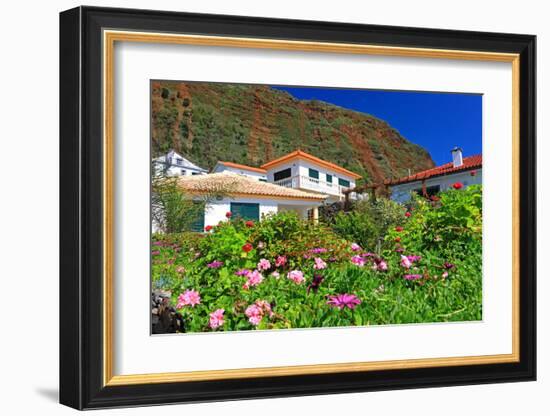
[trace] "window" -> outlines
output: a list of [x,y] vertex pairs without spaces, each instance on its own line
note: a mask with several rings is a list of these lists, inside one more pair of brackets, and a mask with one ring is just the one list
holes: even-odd
[[198,175],[201,173],[197,172],[192,172],[192,175]]
[[309,168],[309,176],[310,178],[319,179],[319,171],[314,169]]
[[267,182],[267,179],[263,178],[259,178],[259,181],[263,182]]
[[235,203],[231,202],[230,205],[230,210],[234,217],[239,217],[245,220],[252,220],[259,221],[259,204],[255,203]]
[[291,177],[291,168],[287,168],[287,169],[282,170],[274,173],[274,180],[275,182]]
[[329,174],[326,174],[326,182],[332,184],[333,180],[333,176]]
[[[428,197],[435,195],[440,192],[440,185],[433,185],[435,186],[430,186],[426,187],[426,193]],[[414,190],[418,195],[423,196],[422,188],[419,188]]]
[[185,169],[181,169],[181,175],[186,175],[186,170]]
[[176,158],[176,164],[180,166],[183,165],[183,159],[179,158]]
[[350,186],[350,181],[340,178],[338,178],[338,183],[340,186],[347,187],[349,188]]

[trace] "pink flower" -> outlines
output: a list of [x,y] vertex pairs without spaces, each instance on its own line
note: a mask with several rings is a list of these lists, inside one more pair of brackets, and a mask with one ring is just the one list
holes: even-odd
[[270,264],[269,260],[263,258],[258,262],[257,266],[258,270],[267,270],[271,268],[271,264]]
[[401,263],[400,261],[401,266],[407,269],[409,269],[412,265],[412,263],[407,256],[401,255]]
[[271,317],[273,314],[270,304],[264,300],[258,300],[253,304],[248,306],[244,314],[249,318],[249,322],[257,327],[265,315],[269,315]]
[[279,279],[280,275],[280,273],[276,271],[275,271],[271,273],[271,276],[275,278],[275,279]]
[[351,258],[351,262],[356,265],[360,267],[362,267],[365,265],[365,261],[363,257],[358,255],[356,255]]
[[448,277],[448,275],[449,275],[447,271],[444,271],[442,274],[442,278],[444,278],[444,279]]
[[176,272],[182,274],[185,272],[185,268],[183,266],[179,266],[176,268]]
[[287,260],[286,256],[278,256],[275,262],[275,266],[278,267],[283,267],[286,265],[287,261]]
[[379,271],[387,271],[388,267],[386,262],[382,259],[380,259],[378,258],[374,260],[373,269]]
[[361,249],[361,248],[358,244],[354,243],[352,243],[351,246],[351,250],[354,251],[360,251]]
[[407,274],[402,277],[407,280],[417,280],[422,278],[423,276],[420,274]]
[[153,256],[160,255],[160,251],[158,250],[154,250],[156,251],[152,251],[152,253],[151,253]]
[[407,211],[405,214],[405,217],[409,218],[411,215],[411,213]]
[[213,269],[219,268],[225,264],[221,261],[217,261],[217,260],[211,263],[207,264],[207,267],[210,268],[215,268]]
[[302,271],[296,270],[291,270],[287,275],[288,278],[298,284],[304,283],[305,279]]
[[258,306],[255,304],[251,304],[253,305],[248,306],[245,312],[246,317],[247,316],[250,323],[256,326],[260,323],[263,317],[262,309]]
[[213,312],[209,314],[210,318],[209,320],[209,324],[210,328],[215,329],[224,325],[224,314],[225,310],[223,309],[218,309]]
[[346,307],[350,309],[353,309],[362,302],[356,295],[350,294],[339,294],[337,295],[332,295],[328,297],[327,305],[341,309],[343,309]]
[[326,248],[320,247],[318,248],[314,248],[309,250],[310,253],[315,254],[319,254],[324,253],[328,251]]
[[248,289],[251,287],[259,285],[263,280],[263,276],[259,271],[255,270],[247,274],[247,281],[243,284],[243,289]]
[[314,269],[319,270],[324,269],[328,266],[327,265],[321,258],[315,258],[314,261],[315,262]]
[[235,275],[240,276],[248,276],[251,272],[250,270],[246,269],[241,269],[236,272],[235,271]]
[[178,296],[176,308],[179,309],[183,308],[185,306],[189,306],[193,307],[198,304],[200,304],[201,299],[200,295],[197,291],[193,290],[187,290],[183,293],[182,293]]

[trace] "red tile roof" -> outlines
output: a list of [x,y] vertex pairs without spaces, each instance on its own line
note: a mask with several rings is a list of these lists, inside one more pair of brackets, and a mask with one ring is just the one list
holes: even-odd
[[231,167],[239,169],[247,170],[260,173],[264,173],[268,172],[264,169],[256,167],[253,167],[245,165],[232,162],[222,161],[218,161],[218,163],[224,165],[228,167]]
[[477,169],[482,167],[482,154],[464,157],[463,160],[463,165],[459,167],[453,167],[452,162],[423,171],[414,174],[406,177],[386,181],[386,185],[394,185],[428,179],[433,177],[446,175],[467,170]]

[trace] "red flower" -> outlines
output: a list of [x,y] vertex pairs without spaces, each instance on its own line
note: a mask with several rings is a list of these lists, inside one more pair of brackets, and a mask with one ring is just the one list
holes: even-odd
[[205,231],[208,232],[211,230],[212,230],[213,226],[209,225],[208,224],[205,228]]
[[410,212],[406,212],[405,215],[405,217],[409,218],[411,215],[411,213]]
[[396,242],[400,242],[401,240],[401,238],[400,237],[396,237],[395,240]]
[[225,218],[231,218],[232,217],[232,213],[230,212],[226,212],[225,216],[227,217]]
[[242,250],[247,253],[251,251],[253,248],[252,244],[248,243],[247,243],[242,246]]
[[403,227],[399,226],[397,226],[396,228],[395,226],[395,231],[399,232],[403,231]]
[[471,172],[470,170],[470,176],[476,176],[477,172],[476,170],[472,170]]
[[463,188],[463,184],[459,182],[457,182],[452,185],[455,190],[458,190]]
[[430,197],[431,200],[435,202],[440,200],[440,198],[438,196],[434,195]]
[[252,228],[254,226],[254,222],[251,220],[249,220],[245,222],[245,225],[250,228]]

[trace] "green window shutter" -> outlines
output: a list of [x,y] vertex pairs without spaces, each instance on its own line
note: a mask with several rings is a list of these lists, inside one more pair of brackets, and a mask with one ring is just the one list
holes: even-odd
[[332,183],[333,181],[333,176],[328,174],[326,174],[326,182],[328,183]]
[[319,171],[318,171],[314,169],[309,168],[309,177],[316,179],[319,179]]
[[234,217],[239,217],[245,220],[252,220],[257,221],[260,219],[259,210],[259,204],[255,203],[235,203],[231,202],[230,205],[230,210]]
[[350,187],[350,181],[340,178],[338,180],[339,185],[345,187]]
[[190,224],[190,231],[197,232],[204,232],[205,222],[205,214],[204,209],[200,214],[198,218]]

